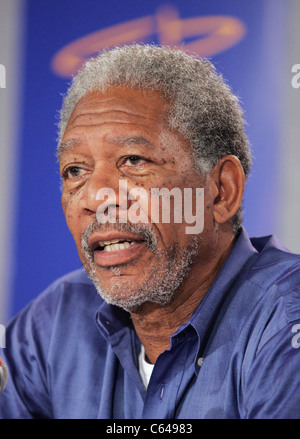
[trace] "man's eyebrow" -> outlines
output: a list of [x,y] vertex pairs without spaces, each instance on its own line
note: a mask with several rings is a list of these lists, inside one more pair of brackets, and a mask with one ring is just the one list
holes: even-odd
[[[124,136],[122,137],[108,137],[107,140],[108,142],[113,144],[125,146],[136,145],[141,145],[154,146],[149,140],[142,136]],[[60,143],[57,149],[57,158],[59,159],[63,153],[67,152],[74,149],[74,148],[82,143],[81,139],[77,138],[72,138]]]
[[59,159],[61,155],[66,152],[70,150],[74,149],[74,147],[79,146],[81,143],[81,139],[77,138],[75,139],[72,138],[60,143],[57,149],[57,156]]
[[110,144],[111,143],[124,146],[137,145],[142,145],[153,146],[153,145],[149,140],[142,136],[125,136],[121,137],[108,137],[107,140]]

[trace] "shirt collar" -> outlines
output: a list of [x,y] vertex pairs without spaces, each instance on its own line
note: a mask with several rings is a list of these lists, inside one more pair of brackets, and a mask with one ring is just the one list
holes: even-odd
[[247,266],[251,263],[258,253],[252,244],[246,230],[242,227],[239,235],[229,255],[210,288],[193,313],[189,320],[179,328],[172,336],[173,340],[177,338],[181,332],[191,325],[193,327],[202,343],[204,342],[210,332],[209,330],[216,318],[226,298],[228,293],[239,280],[244,273]]

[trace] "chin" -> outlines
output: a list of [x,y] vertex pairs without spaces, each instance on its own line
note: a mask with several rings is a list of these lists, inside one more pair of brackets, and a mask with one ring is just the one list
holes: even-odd
[[170,276],[170,273],[156,270],[152,270],[148,279],[143,281],[135,276],[135,280],[133,281],[131,276],[116,276],[112,278],[107,282],[103,282],[99,276],[92,275],[90,276],[93,281],[98,292],[103,299],[108,303],[122,308],[131,313],[139,311],[145,303],[154,303],[162,307],[168,306],[172,301],[175,295],[175,293],[183,281],[184,275],[180,276],[178,272],[176,276]]

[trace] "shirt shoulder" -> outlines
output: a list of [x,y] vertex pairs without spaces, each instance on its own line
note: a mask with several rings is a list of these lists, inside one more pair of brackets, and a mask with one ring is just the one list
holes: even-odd
[[[6,348],[3,356],[10,372],[10,376],[7,387],[1,396],[0,411],[0,418],[50,418],[59,417],[68,410],[70,401],[75,399],[78,394],[78,385],[89,366],[95,368],[94,364],[101,368],[106,358],[106,343],[97,328],[95,320],[96,312],[103,301],[83,269],[80,269],[67,274],[54,281],[39,296],[34,299],[9,322],[6,329]],[[71,367],[79,358],[86,367]],[[60,384],[69,382],[68,391],[65,385]],[[67,395],[72,391],[72,397]]]
[[94,298],[97,306],[101,305],[102,300],[97,292],[93,283],[88,276],[85,270],[81,268],[65,274],[54,281],[31,302],[28,306],[39,307],[44,305],[48,306],[52,304],[54,306],[58,304],[61,300],[80,301],[87,301],[90,299]]
[[247,278],[254,288],[256,287],[261,290],[261,295],[260,299],[263,302],[262,296],[266,294],[265,303],[271,307],[278,308],[280,303],[287,324],[300,318],[300,255],[291,252],[283,246],[275,237],[272,236],[265,239],[263,249],[259,249],[258,240],[254,243],[260,252],[254,262],[249,269]]
[[54,328],[62,322],[66,325],[68,323],[71,325],[79,321],[92,321],[94,324],[95,315],[98,309],[102,305],[103,300],[97,292],[95,287],[84,269],[77,269],[62,276],[54,281],[22,310],[12,318],[8,325],[8,330],[23,321],[30,322],[42,336],[49,338]]
[[300,403],[299,382],[298,373],[300,362],[299,350],[300,306],[300,256],[273,245],[269,245],[258,257],[250,269],[248,278],[251,292],[258,295],[247,317],[244,328],[248,331],[247,342],[242,366],[243,400],[242,408],[243,417],[250,418],[299,418],[298,408]]

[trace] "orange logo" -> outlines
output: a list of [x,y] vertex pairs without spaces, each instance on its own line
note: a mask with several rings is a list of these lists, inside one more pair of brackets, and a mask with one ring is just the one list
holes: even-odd
[[235,45],[245,36],[246,28],[243,22],[235,17],[227,16],[206,16],[181,19],[176,9],[170,6],[163,6],[158,9],[155,15],[144,17],[113,26],[93,33],[74,41],[63,48],[55,55],[52,61],[52,67],[55,73],[64,77],[69,77],[75,74],[87,58],[95,55],[100,51],[117,45],[128,44],[135,42],[146,43],[151,41],[156,34],[160,44],[173,47],[178,46],[189,53],[193,52],[200,57],[212,56],[226,50]]

